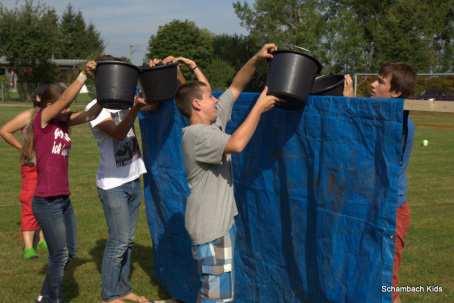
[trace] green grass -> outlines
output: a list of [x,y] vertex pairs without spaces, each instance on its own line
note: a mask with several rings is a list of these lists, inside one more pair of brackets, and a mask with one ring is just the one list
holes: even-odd
[[[418,286],[439,285],[443,288],[443,293],[402,294],[402,302],[454,302],[454,264],[453,260],[454,244],[454,115],[448,114],[412,113],[417,129],[415,143],[409,173],[409,201],[412,212],[412,225],[408,236],[401,266],[400,285]],[[95,177],[98,160],[98,150],[86,124],[73,128],[71,136],[73,141],[70,164],[72,198],[78,221],[78,249],[79,259],[75,266],[65,275],[64,289],[66,298],[71,302],[99,302],[100,284],[100,264],[106,237],[106,228],[102,210],[95,189]],[[2,262],[0,269],[0,302],[31,302],[38,293],[43,279],[47,261],[45,253],[35,260],[25,262],[22,258],[22,243],[19,231],[19,210],[18,195],[20,178],[19,173],[18,155],[2,141],[0,145],[0,180],[0,258]],[[136,237],[137,244],[134,257],[132,283],[137,292],[154,299],[167,297],[158,286],[152,275],[153,264],[150,238],[145,216],[145,211],[142,206]],[[0,106],[0,125],[26,107],[12,104],[8,106]],[[422,147],[420,143],[425,138],[430,142],[428,147]],[[82,102],[75,107],[82,107]]]
[[[71,302],[100,302],[100,267],[107,231],[103,212],[95,189],[95,178],[98,162],[98,148],[87,125],[73,127],[71,135],[73,146],[71,151],[70,170],[71,197],[77,218],[78,230],[78,260],[65,276],[64,290],[66,299]],[[38,259],[27,261],[22,260],[22,240],[20,234],[19,216],[20,206],[18,199],[20,183],[18,154],[2,140],[0,144],[1,164],[0,181],[0,259],[2,263],[0,267],[0,302],[32,302],[39,292],[42,283],[47,262],[47,254],[41,254]],[[136,292],[153,299],[169,297],[159,288],[152,275],[153,265],[151,243],[144,207],[142,204],[136,236],[136,246],[133,258],[132,284]],[[26,107],[0,106],[0,125]]]
[[[413,113],[413,117],[417,127],[414,147],[409,170],[409,194],[408,198],[412,213],[412,224],[407,239],[401,266],[401,285],[419,286],[438,285],[443,289],[443,293],[424,293],[406,294],[402,296],[402,302],[454,302],[454,263],[452,259],[454,255],[454,156],[454,115],[437,113]],[[423,139],[429,140],[429,144],[426,148],[420,144]]]

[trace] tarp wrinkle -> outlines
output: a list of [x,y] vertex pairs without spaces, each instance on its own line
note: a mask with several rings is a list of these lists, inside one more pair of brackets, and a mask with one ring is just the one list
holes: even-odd
[[[340,302],[391,302],[391,294],[382,292],[382,286],[391,286],[394,244],[395,216],[397,201],[397,182],[400,156],[399,149],[402,138],[402,100],[311,96],[303,111],[287,111],[276,108],[264,114],[252,140],[241,154],[233,156],[234,187],[239,214],[236,220],[238,234],[235,254],[236,302]],[[153,242],[154,274],[162,287],[173,297],[186,302],[194,302],[199,285],[197,270],[191,256],[191,243],[184,226],[185,201],[189,191],[184,170],[181,146],[181,129],[186,123],[171,100],[162,103],[158,112],[140,114],[140,121],[144,151],[148,173],[145,178],[145,196],[147,217]],[[246,117],[258,95],[254,93],[243,93],[235,105],[227,131],[232,133]]]

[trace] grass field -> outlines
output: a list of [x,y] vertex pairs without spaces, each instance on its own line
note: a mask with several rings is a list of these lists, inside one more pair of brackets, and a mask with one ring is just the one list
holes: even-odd
[[[65,274],[64,295],[68,302],[100,302],[100,273],[101,261],[107,233],[103,212],[96,191],[94,182],[98,163],[98,150],[93,137],[87,125],[82,125],[72,128],[71,134],[72,144],[70,167],[71,197],[77,218],[78,230],[78,258],[74,265]],[[33,302],[39,291],[43,280],[47,262],[47,253],[43,254],[37,259],[29,261],[24,261],[21,256],[22,252],[22,242],[19,230],[19,217],[20,205],[18,201],[18,192],[20,184],[20,179],[18,163],[18,154],[2,140],[0,144],[0,180],[0,259],[2,263],[0,270],[0,303],[27,302]],[[153,278],[152,273],[153,265],[151,243],[143,203],[136,235],[136,247],[134,253],[133,262],[132,284],[136,292],[154,299],[168,297],[159,288]],[[0,105],[0,125],[19,112],[27,108],[23,106]]]
[[[401,267],[401,285],[416,286],[439,285],[442,289],[442,293],[432,293],[404,294],[401,302],[454,302],[454,123],[454,115],[446,114],[414,113],[413,118],[417,126],[417,130],[409,174],[409,199],[412,211],[412,223]],[[78,220],[78,246],[79,258],[65,275],[64,289],[66,298],[71,302],[99,302],[100,284],[100,264],[106,237],[106,230],[104,218],[96,192],[94,183],[98,160],[98,152],[93,138],[86,125],[73,128],[71,137],[73,142],[70,162],[72,199]],[[19,231],[19,204],[17,199],[19,190],[18,155],[2,141],[0,147],[0,258],[2,264],[0,268],[0,302],[31,302],[38,293],[43,279],[47,261],[47,254],[41,254],[39,258],[31,261],[23,261],[22,256],[22,243]],[[132,283],[137,292],[153,299],[166,298],[166,294],[159,288],[152,274],[153,264],[150,238],[146,221],[144,209],[142,209],[136,236],[136,246],[133,266]],[[26,107],[11,105],[0,105],[0,125]],[[423,147],[419,144],[423,138],[430,140],[429,147]]]

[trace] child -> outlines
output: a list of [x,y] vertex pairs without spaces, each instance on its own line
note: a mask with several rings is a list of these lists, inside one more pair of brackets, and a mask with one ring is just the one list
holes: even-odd
[[37,302],[55,303],[62,302],[62,285],[64,268],[75,253],[75,244],[76,230],[74,213],[71,204],[70,198],[68,169],[71,140],[69,136],[69,127],[75,125],[90,121],[96,117],[102,108],[98,105],[94,106],[88,111],[73,113],[68,110],[68,108],[84,84],[87,78],[87,74],[94,70],[96,65],[95,61],[90,61],[72,84],[63,93],[60,85],[50,84],[41,96],[42,109],[36,112],[32,122],[34,148],[36,156],[36,166],[38,174],[37,185],[32,204],[33,212],[43,231],[47,242],[49,254],[49,262],[45,279]]
[[[116,110],[104,108],[96,118],[90,122],[90,127],[95,138],[100,152],[100,161],[96,177],[96,184],[98,193],[103,209],[108,229],[108,237],[103,256],[101,274],[102,288],[101,295],[103,302],[121,303],[125,300],[144,303],[149,301],[144,297],[133,293],[130,281],[130,277],[135,233],[142,194],[140,176],[146,172],[133,125],[138,111],[146,105],[142,98],[136,97],[132,108],[128,110]],[[121,58],[116,58],[108,55],[104,55],[96,61],[109,60],[126,61]],[[86,106],[86,111],[94,107],[97,103],[96,98]]]
[[235,233],[234,218],[237,214],[233,191],[233,183],[231,171],[231,153],[239,153],[244,149],[255,131],[262,113],[272,108],[277,100],[275,96],[267,96],[267,88],[263,90],[254,106],[246,119],[232,135],[225,134],[226,123],[230,120],[233,105],[255,72],[257,62],[273,57],[271,53],[277,49],[276,44],[265,44],[258,53],[247,62],[236,75],[230,87],[220,96],[219,100],[212,96],[211,88],[205,82],[197,81],[182,85],[177,91],[176,102],[179,109],[189,120],[189,126],[183,129],[183,147],[185,166],[191,192],[187,201],[185,217],[185,225],[193,243],[192,252],[194,258],[198,264],[200,274],[201,286],[198,295],[198,302],[228,302],[234,300],[233,261],[233,249]]
[[[396,217],[395,248],[393,270],[393,286],[397,288],[398,282],[398,276],[401,258],[404,246],[404,240],[410,225],[410,211],[406,195],[408,186],[406,172],[408,167],[414,139],[415,127],[408,111],[404,111],[404,133],[402,145],[402,151],[403,151],[399,181],[398,199]],[[381,66],[377,79],[371,85],[370,90],[372,97],[393,98],[407,98],[413,94],[416,83],[416,74],[410,66],[402,63],[386,63]],[[353,91],[351,77],[347,74],[344,89],[344,95],[351,96]],[[393,303],[400,303],[399,293],[393,291]]]
[[[21,205],[21,230],[24,243],[23,258],[28,259],[36,258],[38,256],[33,244],[35,235],[39,235],[38,249],[47,250],[47,245],[44,239],[44,236],[32,211],[32,199],[36,188],[37,176],[35,158],[33,150],[33,145],[31,131],[31,121],[35,111],[41,107],[40,96],[48,85],[42,85],[36,91],[32,97],[34,108],[22,112],[4,124],[0,130],[0,136],[9,144],[20,152],[21,174],[21,188],[19,198]],[[20,130],[23,134],[24,139],[22,143],[15,137],[14,133]]]

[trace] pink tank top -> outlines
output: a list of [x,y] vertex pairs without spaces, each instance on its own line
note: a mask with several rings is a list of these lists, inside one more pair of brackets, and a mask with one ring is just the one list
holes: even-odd
[[36,156],[36,165],[38,176],[38,181],[35,196],[40,197],[50,197],[70,194],[68,178],[68,158],[71,145],[71,140],[68,133],[69,128],[67,122],[59,121],[55,119],[49,121],[45,128],[41,128],[41,111],[38,111],[33,121],[34,145]]

